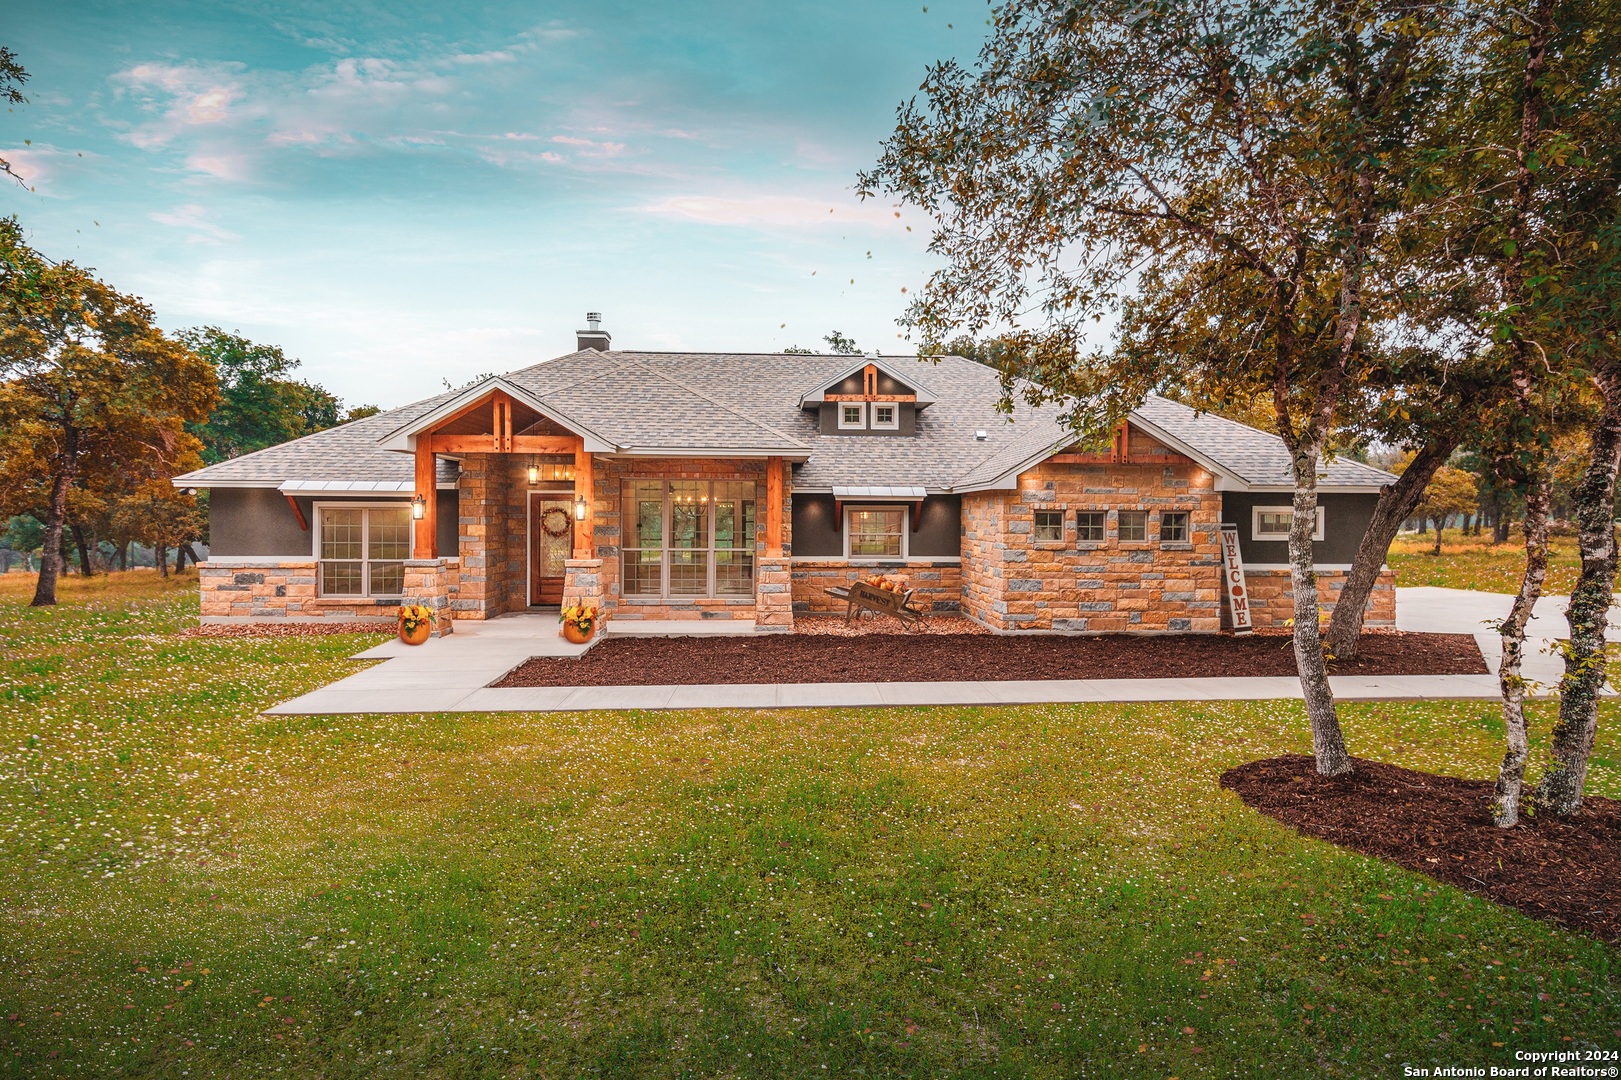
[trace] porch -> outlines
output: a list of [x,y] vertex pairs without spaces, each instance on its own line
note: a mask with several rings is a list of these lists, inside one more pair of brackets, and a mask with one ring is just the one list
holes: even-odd
[[[470,402],[450,403],[402,435],[416,461],[412,560],[406,565],[406,599],[444,613],[435,626],[439,635],[502,616],[579,604],[596,609],[604,632],[641,623],[643,633],[661,633],[665,624],[733,627],[732,632],[780,632],[792,629],[792,597],[785,537],[788,527],[788,465],[781,456],[731,452],[705,456],[660,456],[602,445],[546,415],[539,404],[495,387]],[[438,505],[426,493],[443,457],[457,461],[455,551],[439,551]]]

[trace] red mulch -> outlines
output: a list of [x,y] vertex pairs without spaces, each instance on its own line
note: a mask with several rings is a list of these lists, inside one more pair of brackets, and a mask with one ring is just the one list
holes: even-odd
[[396,631],[391,624],[355,622],[298,622],[268,623],[205,624],[180,631],[180,637],[199,638],[284,637],[336,634],[392,634]]
[[[785,634],[768,636],[696,638],[631,637],[606,640],[578,658],[535,658],[524,663],[493,685],[501,687],[935,681],[983,681],[1296,675],[1291,639],[1283,637],[1208,635],[1127,636],[903,635],[872,634],[853,637]],[[1366,634],[1358,662],[1335,664],[1333,673],[1366,675],[1481,674],[1488,670],[1472,636],[1405,633]]]
[[1331,778],[1318,775],[1310,756],[1290,755],[1246,764],[1224,772],[1219,781],[1250,806],[1304,834],[1383,859],[1531,915],[1614,942],[1621,941],[1621,801],[1588,796],[1576,816],[1563,820],[1550,814],[1523,817],[1519,826],[1505,830],[1492,825],[1489,809],[1494,783],[1434,775],[1358,758],[1350,775]]

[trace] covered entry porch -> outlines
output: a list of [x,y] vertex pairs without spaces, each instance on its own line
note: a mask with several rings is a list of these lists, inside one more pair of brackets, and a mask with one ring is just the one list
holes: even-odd
[[[618,447],[562,422],[516,388],[486,385],[470,400],[453,400],[399,433],[395,448],[413,453],[418,490],[413,500],[413,558],[407,565],[406,596],[444,613],[437,632],[450,633],[455,621],[478,620],[539,608],[581,604],[598,609],[600,625],[704,620],[752,623],[755,630],[789,630],[793,623],[787,540],[789,466],[781,456],[752,454],[677,456]],[[457,462],[455,551],[439,550],[438,506],[426,493],[442,458]]]

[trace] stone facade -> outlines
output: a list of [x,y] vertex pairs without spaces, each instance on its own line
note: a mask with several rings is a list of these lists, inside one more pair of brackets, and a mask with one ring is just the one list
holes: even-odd
[[198,566],[203,623],[323,620],[395,623],[400,600],[317,596],[318,563],[314,558],[262,559],[211,558]]
[[[1214,477],[1196,464],[1133,432],[1130,463],[1100,462],[1081,455],[1059,455],[1019,476],[1017,492],[986,492],[963,497],[963,611],[996,631],[1043,629],[1077,632],[1215,632],[1221,620],[1219,532],[1221,498],[1214,488]],[[1078,541],[1077,512],[1105,513],[1105,537],[1095,544]],[[1035,540],[1035,512],[1042,509],[1063,514],[1062,540]],[[1119,519],[1122,511],[1148,512],[1146,540],[1121,540]],[[1169,543],[1159,539],[1163,513],[1187,513],[1187,539]]]
[[[458,482],[458,554],[462,561],[461,584],[452,609],[453,618],[479,620],[504,613],[524,610],[528,605],[528,458],[521,455],[490,454],[463,454]],[[571,498],[571,492],[558,492],[560,497]]]
[[603,602],[604,560],[598,559],[568,559],[565,564],[565,575],[561,607],[583,606],[597,610],[597,631],[601,630],[611,618]]
[[962,597],[962,569],[958,559],[915,559],[896,562],[794,561],[792,565],[793,609],[797,614],[845,614],[847,603],[826,594],[827,588],[847,586],[859,579],[877,574],[900,578],[916,591],[913,602],[927,610],[938,612],[955,612],[960,609]]
[[[1275,629],[1287,627],[1294,617],[1292,581],[1288,570],[1246,570],[1246,584],[1251,600],[1251,621],[1255,629]],[[1369,598],[1363,626],[1371,628],[1388,628],[1396,625],[1396,584],[1394,572],[1384,567]],[[1346,570],[1318,570],[1317,574],[1320,610],[1325,616],[1331,614],[1346,578]],[[1230,622],[1224,609],[1223,626],[1229,626]]]

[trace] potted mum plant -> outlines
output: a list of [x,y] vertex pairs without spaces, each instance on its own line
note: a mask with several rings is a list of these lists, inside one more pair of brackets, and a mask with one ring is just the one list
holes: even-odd
[[426,641],[431,634],[433,623],[433,613],[430,608],[419,604],[409,604],[401,606],[399,614],[399,638],[408,645],[419,645]]
[[595,609],[581,604],[564,607],[561,612],[562,633],[567,640],[575,644],[583,644],[591,639],[596,625]]

